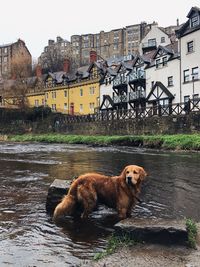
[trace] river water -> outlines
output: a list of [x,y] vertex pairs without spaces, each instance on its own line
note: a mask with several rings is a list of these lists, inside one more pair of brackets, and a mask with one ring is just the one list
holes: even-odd
[[107,236],[113,231],[113,226],[118,220],[114,211],[103,208],[94,213],[88,221],[68,219],[63,225],[56,226],[52,221],[51,216],[46,213],[45,206],[48,189],[54,179],[70,179],[86,172],[98,172],[110,175],[118,175],[125,166],[131,164],[142,165],[149,174],[143,186],[141,195],[142,203],[137,205],[133,212],[133,216],[145,218],[155,217],[170,218],[183,218],[190,217],[200,222],[200,153],[164,152],[126,147],[96,148],[87,146],[55,144],[18,144],[0,143],[0,262],[0,266],[79,266],[82,260],[91,258],[97,251],[101,251],[105,246]]

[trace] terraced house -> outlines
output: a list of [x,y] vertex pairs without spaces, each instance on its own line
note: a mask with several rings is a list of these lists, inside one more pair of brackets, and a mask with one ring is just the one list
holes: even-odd
[[28,101],[28,105],[32,107],[42,105],[50,107],[52,111],[66,113],[64,114],[78,115],[82,115],[94,113],[97,108],[99,108],[99,80],[100,80],[104,70],[101,63],[94,62],[89,65],[79,68],[76,72],[72,74],[68,74],[64,72],[49,73],[48,75],[43,75],[42,79],[43,85],[43,90],[38,92],[34,92],[34,90],[30,90],[29,94],[27,94]]
[[[164,115],[169,115],[173,109],[173,105],[179,103],[177,113],[184,108],[184,104],[187,104],[190,99],[192,103],[193,110],[198,110],[197,106],[200,101],[200,81],[199,77],[200,61],[200,9],[193,6],[187,16],[188,20],[176,32],[178,40],[166,38],[163,34],[162,30],[156,27],[153,32],[157,31],[158,35],[155,34],[153,39],[151,30],[142,41],[150,40],[145,48],[146,50],[141,51],[141,55],[136,55],[131,63],[121,63],[119,67],[115,69],[115,74],[107,73],[101,84],[100,91],[100,97],[101,101],[100,106],[102,110],[130,109],[137,108],[142,109],[152,107],[155,115],[162,111]],[[108,75],[110,75],[110,84],[107,85]],[[168,45],[164,45],[164,37]],[[159,40],[160,44],[156,47]],[[155,41],[151,42],[154,38]]]

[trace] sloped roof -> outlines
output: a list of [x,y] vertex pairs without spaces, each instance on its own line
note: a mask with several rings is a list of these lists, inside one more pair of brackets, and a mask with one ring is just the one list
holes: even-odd
[[[100,107],[100,110],[103,110],[106,109],[104,110],[113,109],[114,103],[112,99],[109,95],[103,95],[103,100]],[[102,107],[105,106],[105,108]]]
[[200,24],[195,27],[190,27],[189,19],[193,12],[196,12],[200,14],[200,9],[197,7],[192,7],[189,12],[187,16],[188,18],[188,19],[176,32],[177,37],[180,38],[197,30],[200,30]]
[[195,6],[191,8],[187,16],[189,19],[190,17],[193,12],[197,12],[200,13],[200,8],[199,8],[196,6]]
[[173,99],[174,97],[171,93],[161,82],[157,81],[152,88],[148,96],[147,95],[147,100],[149,100],[150,96],[153,94],[154,90],[158,87],[170,98],[168,99]]

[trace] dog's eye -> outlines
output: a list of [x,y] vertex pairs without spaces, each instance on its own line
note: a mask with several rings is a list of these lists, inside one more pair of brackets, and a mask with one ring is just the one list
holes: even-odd
[[128,174],[129,174],[129,171],[125,172]]
[[135,171],[132,173],[137,174],[139,174]]

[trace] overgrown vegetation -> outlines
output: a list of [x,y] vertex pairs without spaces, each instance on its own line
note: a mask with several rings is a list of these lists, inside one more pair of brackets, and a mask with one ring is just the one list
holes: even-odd
[[136,240],[135,242],[128,234],[123,234],[125,235],[118,236],[114,234],[112,234],[110,238],[109,237],[108,242],[105,250],[101,252],[96,253],[94,256],[94,260],[98,260],[106,256],[114,253],[118,248],[123,247],[127,247],[132,246],[136,244]]
[[121,145],[136,146],[140,146],[150,148],[166,149],[177,150],[200,150],[200,134],[186,135],[182,134],[176,135],[162,135],[148,136],[144,135],[138,136],[93,136],[73,135],[57,134],[51,133],[53,134],[29,134],[8,136],[10,141],[21,142],[32,142],[36,141],[37,142],[58,143],[79,144],[101,145],[105,146],[112,145]]
[[193,220],[191,219],[187,219],[186,222],[186,227],[188,234],[188,246],[191,248],[196,249],[196,245],[197,231],[197,226]]

